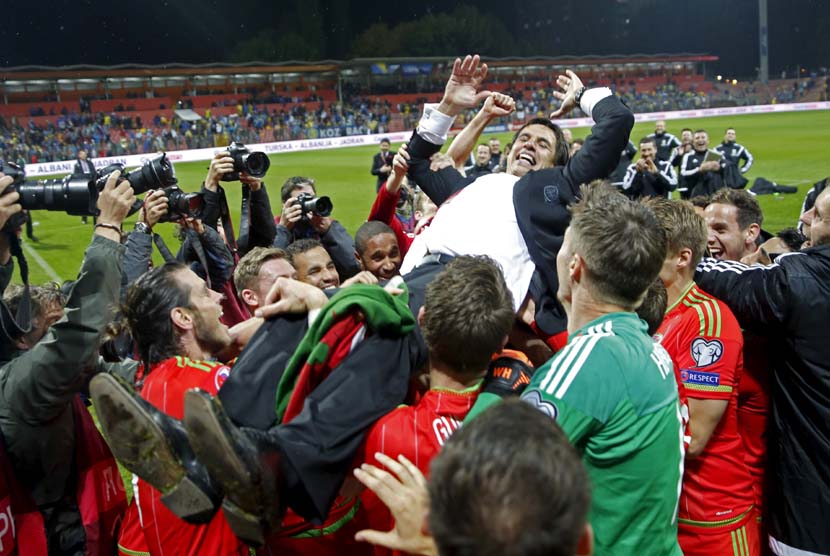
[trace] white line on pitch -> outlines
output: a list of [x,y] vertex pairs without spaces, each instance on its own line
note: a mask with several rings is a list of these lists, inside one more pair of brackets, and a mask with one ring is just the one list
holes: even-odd
[[61,278],[49,264],[41,257],[37,251],[26,242],[22,242],[22,247],[26,252],[40,267],[50,278],[60,284],[63,280]]

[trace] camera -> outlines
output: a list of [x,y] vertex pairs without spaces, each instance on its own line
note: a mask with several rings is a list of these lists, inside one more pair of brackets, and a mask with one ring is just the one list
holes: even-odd
[[[141,167],[126,172],[123,164],[117,163],[98,170],[92,179],[69,175],[63,178],[27,182],[24,169],[13,163],[7,162],[0,164],[0,171],[14,178],[13,184],[6,188],[5,193],[16,191],[21,195],[19,202],[23,209],[61,211],[73,216],[92,216],[97,214],[96,204],[99,192],[104,188],[107,179],[112,172],[118,170],[122,172],[121,178],[128,181],[137,195],[152,189],[163,188],[177,184],[173,166],[167,158],[166,153],[145,162]],[[18,227],[25,221],[25,215],[16,215],[6,223],[9,230]]]
[[220,181],[239,181],[239,172],[244,172],[251,176],[258,178],[264,177],[270,166],[270,160],[264,152],[252,152],[241,143],[232,142],[227,149],[233,161],[234,171],[223,175]]
[[301,208],[302,214],[302,219],[306,220],[309,213],[319,216],[325,217],[330,215],[333,209],[333,205],[329,197],[326,196],[316,197],[312,194],[308,193],[302,193],[296,197],[297,201]]
[[172,185],[163,189],[164,194],[168,199],[168,210],[166,214],[162,216],[159,222],[173,222],[185,217],[200,218],[202,213],[203,203],[203,193],[187,193],[183,191],[176,185]]

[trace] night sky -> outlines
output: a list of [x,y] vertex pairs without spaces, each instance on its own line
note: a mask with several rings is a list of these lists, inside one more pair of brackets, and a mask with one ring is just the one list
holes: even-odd
[[[146,1],[80,0],[50,0],[40,3],[14,3],[4,10],[0,26],[0,67],[31,65],[59,66],[80,64],[111,65],[126,63],[162,64],[175,62],[202,63],[246,60],[246,53],[257,52],[262,61],[275,62],[298,56],[308,59],[352,59],[355,39],[372,24],[384,23],[391,27],[432,14],[448,13],[463,4],[474,5],[484,16],[495,16],[513,40],[498,55],[578,55],[697,52],[715,54],[722,59],[712,70],[741,78],[755,75],[758,62],[758,0],[698,0],[681,2],[662,0],[525,0],[519,4],[492,0],[428,2],[395,10],[396,3],[378,0],[279,0],[267,2],[256,0],[154,0]],[[770,71],[774,74],[800,65],[815,68],[830,65],[830,0],[769,0],[770,42]],[[431,55],[444,56],[463,54],[437,44],[429,47]],[[423,51],[404,44],[404,55]],[[257,41],[278,46],[257,47]],[[255,43],[243,49],[245,41]]]

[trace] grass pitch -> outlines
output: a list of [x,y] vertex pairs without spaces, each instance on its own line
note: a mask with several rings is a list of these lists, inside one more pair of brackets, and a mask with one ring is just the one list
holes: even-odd
[[[721,141],[726,126],[735,126],[739,141],[753,153],[756,161],[747,176],[751,184],[756,177],[762,176],[778,183],[799,186],[798,194],[758,197],[765,214],[764,228],[774,232],[796,224],[804,194],[812,184],[830,174],[827,154],[830,150],[830,111],[812,111],[808,112],[729,116],[667,122],[669,131],[679,136],[682,127],[708,129],[712,147]],[[369,174],[375,147],[355,147],[324,151],[271,154],[271,167],[265,180],[275,215],[280,213],[279,189],[287,177],[298,175],[314,177],[319,194],[331,196],[334,206],[334,215],[352,234],[365,219],[375,197],[375,177]],[[66,280],[76,276],[84,250],[88,244],[92,230],[92,224],[82,225],[80,218],[54,212],[38,211],[33,214],[37,243],[27,242],[26,247],[31,269],[31,282],[37,284],[53,279]],[[176,164],[176,170],[180,185],[185,191],[197,191],[206,175],[207,161]],[[240,200],[240,187],[238,183],[224,184],[235,223],[238,219]],[[173,224],[164,224],[156,227],[175,254],[179,242],[173,238]],[[637,123],[631,135],[633,142],[653,131],[653,123]],[[574,137],[585,137],[589,132],[589,128],[574,129]],[[497,134],[503,144],[510,140],[511,133]],[[131,218],[124,226],[129,231],[136,218]]]

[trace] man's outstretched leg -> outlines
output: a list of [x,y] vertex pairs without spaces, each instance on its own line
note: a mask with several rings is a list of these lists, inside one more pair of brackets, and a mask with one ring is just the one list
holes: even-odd
[[278,445],[266,432],[253,429],[241,429],[233,425],[222,408],[218,399],[201,390],[190,390],[185,397],[185,424],[189,433],[194,439],[194,449],[200,461],[204,462],[211,475],[217,478],[226,494],[222,506],[225,517],[235,534],[243,541],[252,546],[264,545],[268,533],[277,531],[285,509],[280,489],[282,485],[280,467],[281,456]]
[[185,431],[180,422],[162,413],[135,393],[128,383],[111,374],[99,374],[93,378],[90,384],[90,392],[103,433],[117,460],[129,470],[142,478],[162,493],[161,499],[168,508],[182,518],[192,523],[206,523],[213,517],[222,498],[221,493],[217,491],[205,468],[196,461]]

